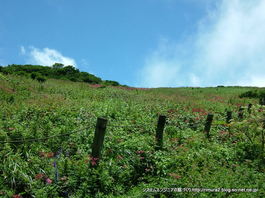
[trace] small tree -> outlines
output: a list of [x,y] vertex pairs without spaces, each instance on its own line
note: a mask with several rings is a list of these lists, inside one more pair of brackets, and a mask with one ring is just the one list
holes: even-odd
[[36,80],[41,83],[45,82],[47,79],[39,73],[35,72],[32,72],[34,73],[30,73],[32,74],[30,75],[33,80]]
[[55,63],[51,66],[55,69],[59,69],[64,67],[64,64],[60,63]]
[[43,83],[47,80],[45,77],[40,75],[41,76],[37,76],[36,79],[38,82]]
[[34,72],[30,74],[30,76],[34,81],[38,75],[41,75],[39,73],[35,72]]
[[104,83],[105,85],[118,86],[120,85],[117,81],[105,80]]

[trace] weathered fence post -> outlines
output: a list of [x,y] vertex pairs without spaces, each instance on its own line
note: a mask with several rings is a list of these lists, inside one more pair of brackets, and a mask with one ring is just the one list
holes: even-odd
[[57,164],[56,160],[55,162],[54,160],[53,164],[55,171],[54,175],[55,173],[54,179],[55,183],[57,183],[59,178],[59,174]]
[[251,112],[252,104],[250,102],[248,105],[248,113],[251,114]]
[[264,154],[265,150],[264,152],[265,142],[265,120],[263,120],[263,128],[261,136],[261,150],[262,148],[261,153],[261,159],[263,159],[263,163],[265,161],[264,156]]
[[259,98],[259,104],[262,105],[263,105],[263,99],[261,98]]
[[243,113],[244,108],[242,106],[241,105],[238,112],[238,117],[241,121],[243,118],[244,111]]
[[213,119],[213,114],[208,114],[207,117],[205,125],[204,132],[206,133],[206,137],[209,138],[210,136],[210,132],[211,126]]
[[231,121],[232,117],[232,111],[227,111],[227,115],[226,113],[227,117],[226,118],[226,122],[228,125]]
[[161,150],[163,147],[163,133],[166,121],[166,116],[160,115],[158,120],[156,132],[156,150]]
[[92,146],[92,157],[91,161],[92,165],[97,165],[101,156],[101,151],[103,146],[104,138],[106,130],[107,123],[107,119],[102,118],[98,118],[97,121],[94,137],[93,143]]
[[261,105],[265,105],[265,96],[262,97],[262,95],[259,99],[259,104]]
[[[227,124],[231,123],[232,115],[232,111],[227,111],[226,124],[227,122]],[[231,136],[230,127],[228,124],[228,128],[229,129],[227,129],[229,133],[229,138]]]

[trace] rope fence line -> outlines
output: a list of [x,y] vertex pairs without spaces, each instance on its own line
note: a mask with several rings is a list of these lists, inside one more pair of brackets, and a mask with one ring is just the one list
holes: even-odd
[[21,139],[17,139],[9,141],[0,141],[0,143],[19,143],[30,142],[39,141],[46,140],[56,137],[60,137],[69,135],[80,132],[86,129],[88,129],[91,127],[84,127],[84,128],[74,131],[61,134],[49,136],[41,138],[37,138]]
[[134,127],[136,128],[147,127],[153,126],[155,124],[148,124],[138,125],[134,124],[136,125],[108,125],[108,127],[113,127],[118,128],[119,127],[123,128]]
[[[91,167],[94,168],[98,167],[99,162],[102,158],[101,155],[103,147],[106,131],[108,120],[104,118],[97,118],[94,135],[93,141],[91,146],[92,152],[90,156],[91,162]],[[166,116],[162,115],[159,115],[158,120],[156,127],[155,134],[155,150],[163,150],[163,142],[164,130],[166,126],[167,120]],[[37,141],[41,141],[49,139],[56,137],[60,137],[65,136],[85,130],[90,128],[94,125],[91,125],[75,131],[41,138],[20,139],[8,141],[0,141],[0,143],[21,143]],[[213,120],[214,114],[208,114],[205,123],[203,133],[209,142],[212,136],[210,132]],[[232,119],[232,114],[228,113],[226,118],[226,122],[222,123],[213,123],[218,125],[222,125],[231,123]],[[109,127],[127,127],[138,126],[142,127],[144,125],[118,125],[110,123]],[[54,163],[55,173],[55,181],[57,181],[59,176],[56,160],[55,159]],[[238,120],[241,121],[244,116],[244,112],[240,108],[238,116]],[[61,156],[60,155],[62,151],[58,151],[58,155],[56,155],[56,159]],[[229,124],[227,127],[229,128]],[[145,125],[150,126],[151,125]]]
[[[55,135],[50,136],[41,138],[37,138],[23,139],[16,139],[9,141],[0,141],[0,143],[17,143],[30,142],[46,140],[56,137],[61,137],[72,134],[77,133],[83,130],[91,128],[89,127],[84,127],[84,128],[74,131],[66,133]],[[108,125],[108,127],[112,127],[119,128],[119,127],[124,128],[131,128],[135,127],[136,128],[140,128],[144,126],[149,126],[147,127],[154,126],[153,124],[148,124],[150,125]],[[171,126],[178,127],[179,124],[166,123],[166,126]],[[211,124],[211,126],[225,126],[226,124],[224,123],[222,124]]]
[[[47,140],[53,138],[57,137],[61,137],[65,136],[85,130],[91,128],[89,127],[93,127],[93,125],[91,125],[81,129],[70,132],[54,135],[41,138],[37,138],[21,139],[15,139],[8,141],[0,141],[0,143],[21,143],[30,142]],[[208,116],[214,114],[208,114],[205,124],[205,128],[204,132],[207,132],[208,135],[206,136],[209,136],[209,134],[211,126],[225,126],[230,123],[230,122],[232,118],[230,114],[229,115],[227,118],[226,123],[224,120],[224,123],[212,123],[213,121],[213,119],[208,120]],[[131,128],[133,127],[138,128],[154,126],[156,125],[154,123],[146,124],[136,124],[122,125],[112,124],[112,123],[107,126],[109,127],[113,127],[118,128],[116,127],[127,128]],[[166,120],[165,118],[165,123],[163,123],[163,129],[167,126],[171,126],[178,127],[179,125],[179,123],[170,123],[170,120]],[[239,110],[240,114],[238,115],[239,119],[242,119],[243,114],[242,109],[241,107]],[[189,122],[189,124],[190,124],[196,125],[200,123],[192,122],[194,123]],[[157,126],[157,128],[159,124],[158,122]]]

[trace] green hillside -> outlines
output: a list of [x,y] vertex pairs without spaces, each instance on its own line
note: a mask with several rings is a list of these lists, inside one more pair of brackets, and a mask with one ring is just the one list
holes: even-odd
[[[31,78],[26,70],[33,66],[24,66],[22,71],[19,65],[0,69],[0,155],[1,159],[0,168],[0,196],[5,197],[119,197],[252,197],[263,197],[265,192],[265,167],[264,152],[265,134],[263,128],[265,106],[261,106],[257,97],[249,97],[245,93],[251,91],[255,92],[261,89],[248,87],[179,88],[167,88],[145,89],[115,86],[99,86],[88,83],[82,78],[82,72],[77,73],[76,82],[68,81],[74,74],[67,73],[63,76],[58,77],[56,72],[62,72],[65,68],[51,68],[35,66],[37,73],[46,78],[43,82]],[[102,117],[108,120],[101,159],[92,158],[92,147],[97,117]],[[156,139],[157,120],[159,115],[165,115],[167,119],[164,130],[163,149],[158,149]],[[214,115],[209,138],[204,130],[206,117],[210,112]],[[227,111],[232,111],[232,120],[228,123],[226,119]],[[93,83],[104,84],[100,78],[94,77]],[[241,106],[243,114],[241,119],[237,114]],[[204,191],[210,190],[219,192],[186,192],[199,190]],[[254,105],[248,110],[249,102]],[[226,192],[234,188],[236,192]],[[70,70],[77,72],[74,67]],[[8,71],[14,69],[16,73]],[[87,78],[92,79],[92,75]]]
[[108,85],[117,86],[121,85],[118,82],[109,80],[103,80],[100,78],[92,74],[86,72],[82,72],[78,69],[70,65],[66,66],[60,63],[56,63],[51,67],[47,66],[35,65],[16,65],[14,64],[3,67],[4,66],[0,66],[0,71],[4,74],[10,74],[22,76],[29,77],[36,80],[40,82],[44,82],[48,79],[56,79],[69,80],[75,82],[84,82],[92,84],[101,84]]

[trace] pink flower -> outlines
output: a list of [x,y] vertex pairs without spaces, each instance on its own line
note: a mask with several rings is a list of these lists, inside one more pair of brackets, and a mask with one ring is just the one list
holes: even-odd
[[90,87],[95,88],[99,88],[103,86],[99,84],[92,84],[94,85],[90,85]]
[[91,162],[92,166],[93,166],[97,165],[97,161],[100,159],[98,158],[91,157]]
[[146,152],[142,150],[141,150],[135,152],[138,154],[142,154]]
[[51,184],[52,182],[53,181],[49,178],[47,178],[46,181],[46,183]]

